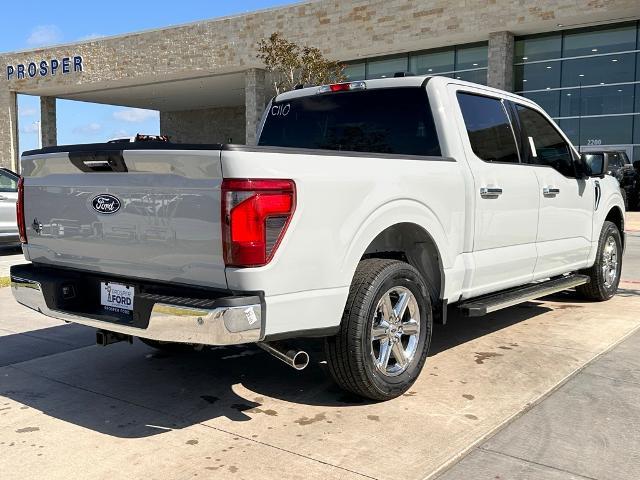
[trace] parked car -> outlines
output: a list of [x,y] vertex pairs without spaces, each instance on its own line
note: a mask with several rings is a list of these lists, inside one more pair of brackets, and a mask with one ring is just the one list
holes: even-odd
[[8,169],[0,167],[0,245],[15,244],[19,244],[18,228],[17,224],[16,215],[17,187],[19,176],[15,173]]
[[608,166],[607,174],[616,178],[620,185],[621,191],[625,204],[626,210],[636,210],[640,205],[640,161],[635,168],[629,159],[625,151],[597,151],[584,153],[585,159],[588,163],[592,163],[597,155],[599,161],[603,161],[598,157],[606,155]]
[[434,321],[446,323],[448,305],[453,305],[475,317],[574,286],[584,298],[600,301],[613,297],[619,284],[624,242],[624,207],[617,180],[605,174],[607,164],[589,169],[565,135],[536,103],[514,94],[445,77],[406,77],[351,82],[300,89],[278,95],[268,106],[261,125],[258,146],[173,144],[169,142],[138,142],[51,147],[22,154],[22,201],[18,202],[24,253],[33,264],[11,268],[12,288],[17,301],[44,314],[98,329],[98,343],[105,344],[137,337],[158,348],[171,348],[175,343],[217,345],[255,343],[299,370],[309,362],[297,339],[323,336],[328,370],[341,387],[371,399],[384,400],[403,394],[415,381],[426,360]]

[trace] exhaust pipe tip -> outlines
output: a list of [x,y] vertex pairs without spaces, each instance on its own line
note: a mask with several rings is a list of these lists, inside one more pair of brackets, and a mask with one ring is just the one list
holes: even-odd
[[310,358],[307,352],[287,347],[279,342],[260,342],[256,345],[275,357],[298,371],[305,369],[309,365]]
[[292,362],[291,365],[294,369],[299,371],[304,369],[308,366],[310,359],[309,355],[304,351],[296,351],[291,358]]

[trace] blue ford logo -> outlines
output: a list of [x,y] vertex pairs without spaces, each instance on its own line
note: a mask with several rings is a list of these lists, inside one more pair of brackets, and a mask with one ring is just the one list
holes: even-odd
[[121,207],[121,203],[119,199],[112,195],[106,194],[98,195],[92,199],[92,206],[95,211],[101,214],[113,214],[119,211]]

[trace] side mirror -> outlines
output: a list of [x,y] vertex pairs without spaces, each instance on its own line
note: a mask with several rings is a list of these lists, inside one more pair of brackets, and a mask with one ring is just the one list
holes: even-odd
[[592,177],[598,177],[602,178],[608,170],[608,158],[602,153],[586,153],[581,155],[581,161],[586,167],[588,171],[588,175]]

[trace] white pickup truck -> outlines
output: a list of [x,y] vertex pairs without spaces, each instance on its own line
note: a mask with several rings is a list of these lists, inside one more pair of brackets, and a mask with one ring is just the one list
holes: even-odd
[[587,165],[559,128],[536,103],[511,93],[443,77],[406,77],[361,81],[294,90],[275,97],[264,114],[258,146],[192,145],[155,142],[50,147],[23,153],[18,212],[24,255],[33,263],[11,269],[12,290],[18,302],[53,317],[98,328],[98,343],[106,344],[138,337],[159,348],[177,344],[208,345],[255,343],[300,370],[308,363],[308,355],[294,346],[299,337],[324,337],[328,368],[339,386],[366,397],[382,401],[402,394],[416,380],[426,360],[434,321],[445,322],[447,307],[455,304],[467,314],[476,316],[574,286],[579,294],[596,301],[613,297],[619,283],[624,240],[624,206],[615,178],[603,175],[607,165]]

